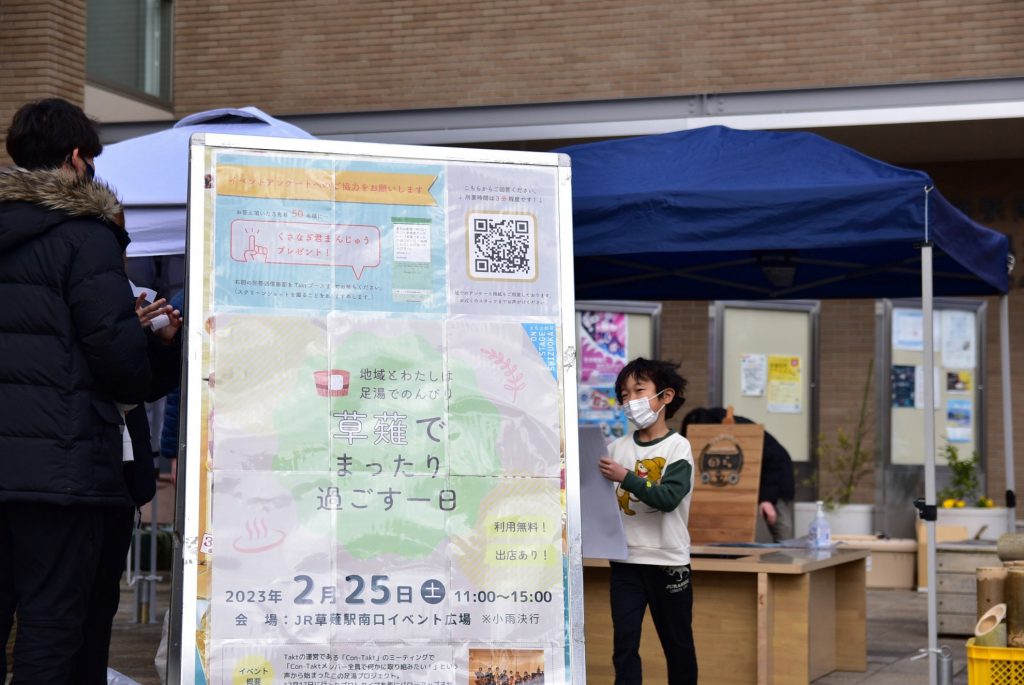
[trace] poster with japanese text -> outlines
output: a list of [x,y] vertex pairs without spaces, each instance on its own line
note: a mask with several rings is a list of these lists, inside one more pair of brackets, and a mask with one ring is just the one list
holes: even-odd
[[575,372],[566,362],[564,331],[573,331],[572,293],[564,278],[564,260],[571,259],[567,173],[556,155],[514,153],[502,164],[478,152],[290,140],[288,150],[235,137],[208,136],[206,145],[194,146],[190,199],[189,342],[202,350],[188,359],[186,521],[181,563],[185,574],[180,682],[216,685],[325,685],[353,681],[394,685],[469,685],[488,672],[513,672],[520,683],[585,683],[575,584],[580,552],[569,544],[578,519],[575,467],[566,457],[576,440]]
[[775,413],[798,413],[802,411],[803,401],[803,386],[800,357],[796,355],[768,355],[767,364],[767,411]]
[[740,374],[741,386],[741,395],[747,397],[760,397],[764,395],[768,374],[767,356],[763,354],[742,354],[741,359],[741,370]]

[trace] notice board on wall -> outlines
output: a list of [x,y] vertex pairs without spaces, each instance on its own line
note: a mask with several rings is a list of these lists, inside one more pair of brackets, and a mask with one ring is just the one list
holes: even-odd
[[795,463],[811,461],[812,427],[815,410],[814,380],[816,351],[813,342],[818,303],[742,303],[716,302],[716,351],[720,363],[719,384],[715,396],[721,406],[734,406],[735,414],[762,424],[786,449]]
[[187,430],[180,571],[180,682],[221,684],[295,682],[466,683],[487,669],[518,671],[545,683],[584,683],[577,473],[570,187],[567,157],[555,155],[208,135],[192,137],[189,189],[187,379],[183,406]]
[[[962,308],[974,303],[964,302],[959,307],[937,306],[933,313],[934,374],[935,440],[938,463],[945,464],[945,451],[947,447],[955,448],[960,458],[968,459],[979,446],[979,417],[981,410],[981,322],[985,308]],[[892,464],[919,465],[924,463],[923,318],[920,307],[897,305],[890,310],[890,366],[889,370],[890,456]]]

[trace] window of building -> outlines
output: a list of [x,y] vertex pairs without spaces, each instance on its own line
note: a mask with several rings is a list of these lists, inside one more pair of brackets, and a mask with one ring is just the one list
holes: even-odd
[[89,81],[135,95],[141,94],[168,101],[171,97],[172,20],[173,0],[87,0],[87,44],[86,67]]

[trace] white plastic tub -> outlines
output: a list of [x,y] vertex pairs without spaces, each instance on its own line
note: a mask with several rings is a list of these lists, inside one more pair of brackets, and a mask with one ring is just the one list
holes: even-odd
[[914,589],[916,580],[915,569],[917,542],[912,539],[879,539],[870,535],[841,535],[833,535],[833,540],[849,548],[869,550],[871,555],[867,560],[867,587],[875,588]]

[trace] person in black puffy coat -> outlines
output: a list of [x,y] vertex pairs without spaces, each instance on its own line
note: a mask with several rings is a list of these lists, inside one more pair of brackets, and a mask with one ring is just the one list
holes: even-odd
[[[125,428],[131,447],[125,448],[124,475],[134,506],[109,508],[105,517],[103,542],[99,557],[99,562],[82,631],[83,641],[74,659],[73,673],[76,685],[106,685],[108,681],[108,664],[113,622],[118,609],[121,593],[121,582],[141,507],[152,500],[156,490],[156,468],[154,463],[149,422],[145,405],[139,404],[124,413]],[[134,301],[139,324],[146,333],[152,381],[147,402],[154,401],[178,385],[181,368],[180,312],[172,309],[162,297],[149,304],[142,295]],[[157,332],[152,330],[150,323],[159,315],[167,316],[166,325]]]
[[[114,404],[143,402],[152,384],[146,338],[137,318],[121,255],[128,236],[115,222],[121,206],[109,188],[93,180],[92,159],[103,150],[92,123],[77,105],[55,98],[25,105],[15,114],[6,138],[7,151],[18,166],[0,173],[0,644],[6,643],[16,611],[18,622],[13,661],[15,683],[76,683],[71,660],[82,641],[82,626],[104,536],[104,516],[111,508],[132,505],[122,470],[121,416]],[[6,670],[6,660],[0,651],[0,675]]]

